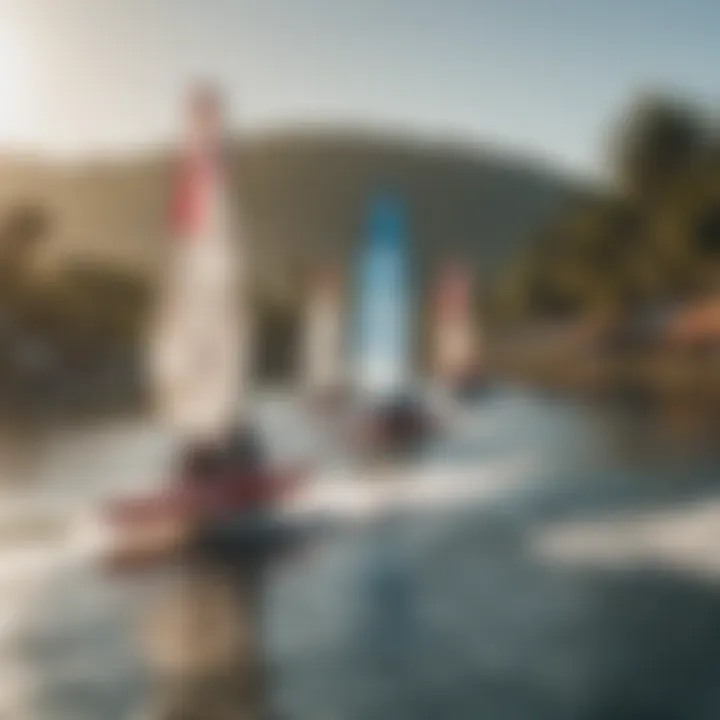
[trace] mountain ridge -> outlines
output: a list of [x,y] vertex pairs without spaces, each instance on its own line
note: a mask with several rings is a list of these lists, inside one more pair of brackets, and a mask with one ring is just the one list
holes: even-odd
[[[350,127],[306,128],[253,134],[247,140],[231,139],[230,162],[240,179],[232,191],[247,209],[247,237],[263,274],[287,275],[298,264],[310,264],[320,256],[337,255],[338,262],[347,263],[361,238],[368,198],[376,189],[389,188],[406,198],[412,219],[413,237],[422,266],[434,262],[441,250],[455,250],[493,271],[527,240],[530,234],[574,193],[577,184],[561,172],[554,172],[547,163],[500,154],[493,146],[471,146],[452,138],[403,137],[392,132],[360,132]],[[47,246],[50,264],[79,258],[126,265],[143,273],[155,271],[162,258],[172,150],[158,147],[152,151],[124,158],[98,158],[82,161],[44,160],[38,156],[4,157],[0,163],[0,216],[19,203],[38,204],[52,217]]]

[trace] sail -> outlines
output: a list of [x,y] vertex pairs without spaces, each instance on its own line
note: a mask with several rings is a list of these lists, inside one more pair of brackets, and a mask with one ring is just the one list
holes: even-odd
[[234,421],[248,373],[247,351],[248,341],[239,334],[248,328],[239,291],[240,248],[234,240],[226,177],[218,148],[221,144],[213,134],[198,135],[189,134],[178,169],[172,208],[171,228],[172,240],[167,267],[160,292],[155,320],[151,329],[151,369],[154,393],[159,414],[172,429],[186,436],[216,436],[224,432]]
[[314,394],[337,389],[343,381],[342,352],[342,309],[341,286],[338,274],[332,270],[326,270],[315,275],[306,310],[303,365],[302,371],[305,388],[309,393]]
[[433,326],[433,346],[435,375],[442,380],[456,380],[472,371],[478,360],[478,348],[472,313],[473,291],[471,274],[466,265],[459,261],[447,262],[442,270],[436,287]]
[[410,360],[410,341],[407,260],[407,245],[403,204],[394,196],[383,196],[375,199],[371,206],[368,233],[359,268],[359,309],[357,354],[358,364],[357,368],[358,382],[361,389],[375,395],[391,395],[401,389],[408,379]]

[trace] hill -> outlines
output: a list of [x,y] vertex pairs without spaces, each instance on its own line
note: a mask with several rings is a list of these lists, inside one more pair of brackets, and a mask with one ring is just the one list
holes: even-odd
[[[568,196],[570,182],[539,165],[447,143],[428,143],[387,136],[307,131],[303,133],[262,136],[231,145],[231,163],[238,179],[234,188],[246,211],[247,237],[261,276],[284,276],[293,266],[329,255],[344,263],[350,259],[361,237],[368,196],[379,189],[393,189],[406,199],[412,220],[413,243],[421,270],[450,250],[458,250],[477,263],[482,275],[492,275],[526,240],[530,233],[556,211]],[[131,160],[95,162],[74,166],[16,160],[0,165],[0,217],[18,203],[35,203],[49,211],[52,225],[46,248],[53,263],[80,258],[119,264],[152,273],[162,258],[170,164],[167,154]]]
[[[233,191],[244,212],[244,236],[250,248],[260,324],[260,370],[283,375],[292,370],[292,339],[297,328],[298,297],[309,265],[330,259],[349,268],[362,238],[369,195],[379,190],[393,190],[405,199],[409,212],[419,291],[437,260],[455,251],[474,263],[484,283],[491,282],[497,272],[576,191],[570,182],[540,166],[460,146],[340,132],[307,132],[253,138],[229,147]],[[22,406],[29,388],[38,388],[40,407],[51,396],[63,397],[63,405],[82,390],[91,406],[100,394],[122,399],[128,386],[141,387],[136,359],[140,330],[152,283],[167,248],[166,212],[172,165],[168,152],[147,157],[73,165],[53,164],[33,159],[7,159],[0,167],[0,244],[14,233],[43,232],[36,253],[45,273],[27,275],[6,265],[0,300],[0,331],[5,340],[0,356],[6,388]]]

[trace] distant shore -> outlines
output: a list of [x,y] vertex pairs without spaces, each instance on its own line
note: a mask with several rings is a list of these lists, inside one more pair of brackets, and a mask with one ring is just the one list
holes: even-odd
[[612,397],[661,401],[694,401],[700,404],[720,405],[720,352],[709,352],[696,354],[667,352],[662,350],[633,353],[568,352],[563,353],[552,347],[546,347],[540,350],[494,352],[489,360],[490,366],[498,373],[538,387],[600,397]]

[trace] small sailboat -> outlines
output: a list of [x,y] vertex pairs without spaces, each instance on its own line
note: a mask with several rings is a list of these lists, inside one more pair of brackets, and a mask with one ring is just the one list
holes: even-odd
[[374,451],[387,452],[406,451],[417,446],[427,435],[432,424],[423,402],[417,395],[411,366],[412,344],[412,324],[410,295],[409,254],[405,212],[402,202],[394,195],[380,195],[371,203],[368,234],[359,266],[359,310],[356,354],[356,376],[363,411],[360,434],[361,447]]
[[219,110],[215,97],[202,93],[192,97],[186,138],[178,165],[171,210],[170,227],[172,247],[160,289],[155,320],[150,329],[150,373],[158,414],[170,430],[189,442],[217,439],[231,426],[242,403],[241,391],[247,387],[249,337],[240,337],[240,332],[248,327],[241,290],[243,260],[231,212],[226,172],[222,155]]
[[343,354],[343,297],[341,275],[335,268],[325,267],[314,274],[304,319],[304,339],[301,369],[304,394],[312,406],[318,409],[328,409],[336,405],[344,396],[346,388],[345,364]]
[[187,137],[179,163],[172,206],[171,226],[173,245],[150,337],[150,373],[159,417],[178,442],[178,463],[170,474],[168,488],[147,497],[126,499],[113,504],[108,513],[111,524],[119,530],[120,539],[113,558],[116,563],[131,565],[186,545],[191,539],[250,509],[266,508],[285,489],[283,484],[290,474],[271,472],[248,415],[250,374],[250,323],[243,276],[247,261],[237,230],[221,148],[221,124],[216,96],[202,90],[191,98]]
[[481,359],[481,349],[479,331],[474,322],[473,305],[473,284],[470,269],[458,259],[446,263],[440,273],[434,295],[434,306],[432,320],[432,331],[433,369],[436,383],[460,399],[474,397],[484,386]]
[[357,381],[360,390],[368,397],[384,401],[403,392],[410,380],[410,314],[407,254],[406,220],[402,203],[394,195],[383,195],[374,199],[371,205],[368,226],[368,236],[363,248],[359,267],[358,294]]

